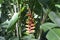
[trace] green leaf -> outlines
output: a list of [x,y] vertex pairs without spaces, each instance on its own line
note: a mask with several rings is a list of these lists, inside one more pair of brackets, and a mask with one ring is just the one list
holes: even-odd
[[59,4],[55,4],[56,7],[60,8],[60,5]]
[[[14,27],[13,25],[17,22],[18,18],[18,13],[15,13],[9,22],[8,27],[7,25],[8,30],[6,31],[9,31],[15,28]],[[13,26],[13,27],[12,28],[12,26]]]
[[56,29],[51,29],[48,33],[46,37],[47,37],[48,40],[60,40],[60,29],[58,29],[54,28]]
[[9,22],[8,26],[6,27],[8,28],[7,31],[13,30],[14,28],[14,26],[13,26],[17,21],[19,19],[19,15],[24,11],[25,5],[24,8],[23,6],[20,12],[21,13],[14,13],[14,14]]
[[57,27],[57,25],[53,23],[45,23],[41,25],[40,28],[44,30],[46,33],[46,31],[51,29],[52,28]]
[[56,12],[50,12],[48,15],[51,20],[56,24],[59,26],[60,26],[60,17],[59,16],[54,13]]
[[18,13],[15,13],[9,22],[9,25],[7,26],[12,26],[18,19]]

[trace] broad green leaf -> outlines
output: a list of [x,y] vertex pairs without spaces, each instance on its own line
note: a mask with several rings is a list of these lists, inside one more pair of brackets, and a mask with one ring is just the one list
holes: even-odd
[[46,33],[46,31],[51,29],[52,28],[57,27],[57,25],[53,23],[45,23],[41,25],[40,28],[44,30]]
[[56,4],[54,5],[59,8],[60,8],[60,5]]
[[60,17],[59,16],[54,13],[56,12],[50,12],[48,15],[51,20],[56,24],[59,26],[60,26]]
[[19,16],[21,13],[22,12],[24,11],[25,6],[23,7],[22,8],[20,12],[20,13],[14,13],[14,14],[9,22],[8,26],[6,27],[8,28],[7,31],[14,29],[14,26],[13,26],[17,21],[19,18]]
[[60,29],[54,28],[56,29],[51,29],[48,33],[46,37],[47,37],[48,40],[60,40]]
[[8,30],[6,31],[12,30],[10,29],[14,29],[14,26],[13,25],[17,22],[18,18],[18,13],[15,13],[9,22],[8,27],[7,25]]
[[18,19],[18,13],[14,13],[14,14],[10,21],[8,26],[12,26]]

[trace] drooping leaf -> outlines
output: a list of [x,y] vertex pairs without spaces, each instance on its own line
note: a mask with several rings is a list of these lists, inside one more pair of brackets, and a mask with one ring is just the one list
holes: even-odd
[[54,28],[56,29],[51,29],[48,33],[46,37],[47,37],[48,40],[60,40],[60,29]]
[[57,27],[57,25],[53,23],[45,23],[41,25],[40,28],[44,30],[46,33],[46,31],[51,29],[52,28]]
[[56,24],[59,26],[60,26],[60,17],[59,16],[54,13],[56,12],[50,12],[48,15],[51,20]]
[[18,13],[15,13],[12,18],[9,22],[8,27],[7,25],[8,31],[12,29],[11,28],[13,29],[15,27],[11,27],[17,22],[18,18]]

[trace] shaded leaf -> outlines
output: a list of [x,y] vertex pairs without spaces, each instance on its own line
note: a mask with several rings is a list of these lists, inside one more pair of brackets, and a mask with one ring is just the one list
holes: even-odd
[[50,12],[48,15],[51,20],[59,26],[60,26],[60,17],[59,16],[54,13],[56,12]]

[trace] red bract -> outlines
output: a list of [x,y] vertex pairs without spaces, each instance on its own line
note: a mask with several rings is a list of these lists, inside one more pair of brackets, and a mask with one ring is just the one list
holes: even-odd
[[28,12],[27,16],[31,16],[33,14],[29,13]]
[[28,18],[26,21],[26,25],[27,23],[26,28],[27,31],[25,32],[28,32],[30,35],[30,33],[34,33],[35,32],[34,28],[35,28],[34,20],[31,13],[29,13],[27,14]]

